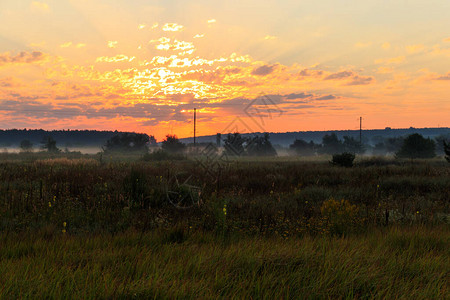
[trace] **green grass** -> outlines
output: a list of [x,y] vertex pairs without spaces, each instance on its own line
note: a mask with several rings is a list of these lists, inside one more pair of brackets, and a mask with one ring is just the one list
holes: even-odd
[[444,299],[449,296],[450,257],[449,248],[450,236],[448,227],[418,227],[413,228],[392,228],[388,230],[374,230],[367,234],[347,237],[312,237],[308,236],[285,239],[238,236],[221,237],[208,233],[185,231],[182,240],[172,240],[167,232],[155,231],[142,234],[133,230],[115,235],[103,235],[73,236],[61,234],[47,236],[42,233],[34,235],[2,234],[0,250],[0,298],[173,298],[217,298],[316,299],[320,298],[347,299]]

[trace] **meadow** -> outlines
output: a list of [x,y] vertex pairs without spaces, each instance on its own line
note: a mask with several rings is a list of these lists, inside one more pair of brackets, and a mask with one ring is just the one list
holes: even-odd
[[175,160],[144,160],[138,155],[101,156],[97,155],[29,153],[27,154],[0,154],[0,298],[34,297],[115,298],[349,298],[413,298],[417,299],[444,298],[449,296],[450,200],[450,165],[442,159],[405,161],[386,158],[358,158],[354,167],[346,168],[330,165],[328,157],[305,159],[292,157],[236,159],[221,165],[201,165],[195,158]]

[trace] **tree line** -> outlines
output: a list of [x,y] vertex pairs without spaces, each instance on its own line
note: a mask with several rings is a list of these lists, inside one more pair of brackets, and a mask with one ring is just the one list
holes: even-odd
[[[435,140],[424,137],[417,132],[406,137],[389,138],[374,147],[374,154],[383,153],[392,153],[399,158],[432,158],[436,156],[436,150],[439,146],[450,163],[450,147],[445,139]],[[292,154],[302,156],[311,156],[324,154],[333,155],[347,153],[354,155],[366,153],[366,146],[353,137],[344,136],[342,140],[334,133],[324,135],[321,143],[309,142],[297,138],[289,147]],[[244,136],[239,133],[229,133],[223,140],[223,152],[229,156],[276,156],[277,152],[271,141],[268,133],[250,136]],[[148,152],[150,148],[156,148],[157,143],[155,138],[146,134],[134,133],[117,133],[106,141],[102,148],[102,152]],[[201,143],[196,145],[183,143],[174,135],[169,135],[162,141],[160,150],[169,154],[182,155],[187,153],[188,149],[202,149],[206,149],[210,152],[218,152],[222,144],[222,136],[218,134],[216,143]],[[56,140],[51,136],[45,136],[40,143],[40,150],[56,153],[62,151],[57,145]],[[22,151],[32,151],[34,144],[28,140],[21,140],[20,147]],[[347,155],[347,159],[352,157]]]

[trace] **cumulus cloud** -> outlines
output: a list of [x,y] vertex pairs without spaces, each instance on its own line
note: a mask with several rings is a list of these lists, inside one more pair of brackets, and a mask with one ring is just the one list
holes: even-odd
[[440,76],[435,79],[438,80],[450,80],[450,72],[445,75]]
[[[171,42],[171,39],[163,37],[158,40],[161,43],[155,46],[155,48],[159,50],[164,50],[169,51],[167,50],[178,51],[188,51],[192,50],[193,53],[194,48],[195,48],[192,42],[173,40],[175,41]],[[153,42],[155,41],[150,41]]]
[[108,41],[107,45],[108,45],[109,48],[116,48],[116,47],[118,43],[117,41]]
[[182,31],[184,28],[185,27],[176,23],[167,23],[163,26],[162,30],[165,31],[173,31],[171,32]]
[[298,73],[299,75],[304,77],[311,76],[318,77],[323,75],[323,71],[321,70],[317,70],[303,69]]
[[310,94],[308,94],[303,92],[301,93],[292,93],[285,96],[287,100],[288,99],[301,99],[310,98],[314,95]]
[[274,70],[275,66],[274,65],[268,66],[270,65],[263,65],[253,70],[251,74],[254,75],[261,76],[265,76],[271,74]]
[[345,84],[350,86],[354,85],[367,85],[373,82],[374,80],[374,78],[370,76],[360,76],[356,75],[357,76],[353,76],[352,80],[349,83]]
[[330,95],[332,94],[324,96],[318,97],[317,96],[316,100],[331,100],[338,99],[338,97],[334,95]]
[[0,87],[7,88],[15,88],[20,87],[20,83],[16,78],[10,77],[6,77],[4,78],[0,78]]
[[325,80],[335,80],[344,79],[354,75],[352,71],[343,71],[335,73],[328,75],[326,78],[325,76]]
[[120,62],[132,62],[135,58],[134,56],[132,57],[120,54],[113,57],[98,57],[96,60],[96,62],[107,62],[111,63]]
[[11,64],[31,64],[36,63],[38,64],[46,61],[48,57],[48,56],[43,53],[43,52],[38,51],[34,51],[32,52],[20,52],[19,54],[13,55],[12,55],[8,52],[1,54],[0,52],[0,67]]

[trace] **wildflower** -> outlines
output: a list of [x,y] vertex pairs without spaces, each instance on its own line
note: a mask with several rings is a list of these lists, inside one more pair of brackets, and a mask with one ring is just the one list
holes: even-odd
[[65,222],[63,222],[63,227],[66,227],[67,225],[67,223]]
[[56,202],[56,196],[53,197],[53,202]]
[[416,211],[416,214],[419,214],[419,211]]
[[51,208],[52,206],[51,202],[48,202],[49,207]]
[[271,196],[273,194],[273,190],[271,190],[270,192]]
[[62,233],[66,233],[66,230],[64,229],[63,228]]
[[227,215],[227,211],[226,204],[224,204],[223,211],[224,215],[226,216]]

